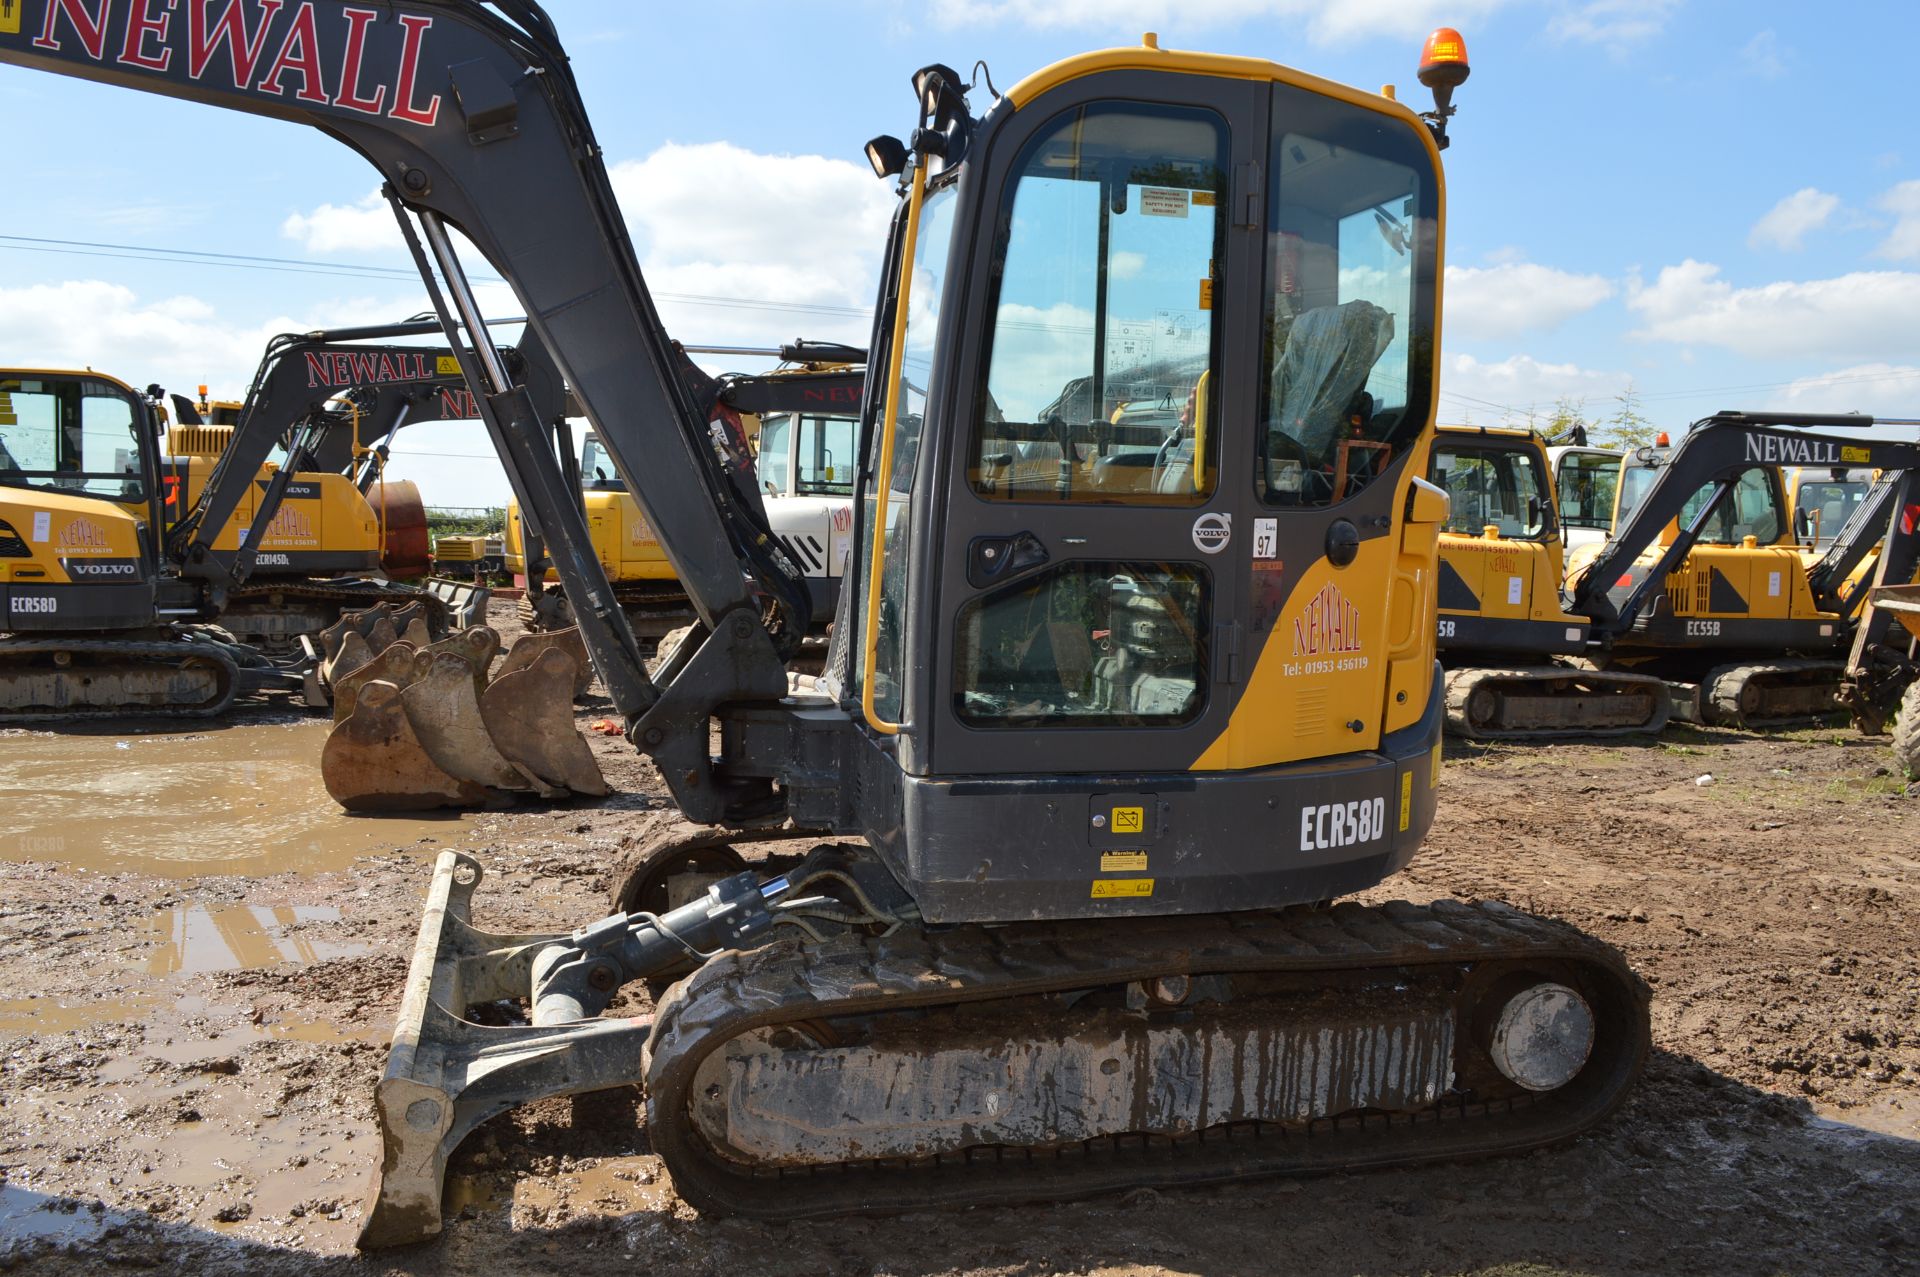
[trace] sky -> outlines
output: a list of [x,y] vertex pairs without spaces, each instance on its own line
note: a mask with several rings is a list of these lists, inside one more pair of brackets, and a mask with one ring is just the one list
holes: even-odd
[[[1920,5],[1900,0],[1410,0],[942,0],[913,4],[709,0],[697,6],[550,0],[662,314],[674,335],[692,344],[772,345],[799,337],[864,342],[891,195],[861,158],[866,138],[912,127],[911,71],[934,60],[965,69],[983,58],[1001,88],[1061,57],[1158,33],[1162,46],[1261,56],[1367,89],[1397,83],[1403,101],[1427,105],[1414,73],[1422,38],[1441,21],[1461,29],[1475,70],[1459,93],[1446,164],[1449,206],[1441,420],[1494,424],[1547,414],[1564,397],[1604,420],[1631,391],[1644,415],[1673,430],[1720,407],[1847,411],[1920,418],[1920,156],[1904,87],[1920,37]],[[9,173],[0,243],[0,364],[88,365],[132,382],[239,397],[268,337],[282,331],[404,318],[425,305],[366,162],[311,129],[7,66],[0,71]],[[392,474],[420,482],[431,506],[499,505],[507,486],[476,422],[405,431]],[[486,298],[497,314],[514,308],[497,285]],[[739,358],[709,368],[764,366]]]

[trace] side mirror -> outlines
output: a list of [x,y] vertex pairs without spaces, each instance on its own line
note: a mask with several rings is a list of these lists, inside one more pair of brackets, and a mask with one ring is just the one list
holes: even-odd
[[1795,511],[1794,516],[1796,535],[1803,539],[1811,539],[1813,535],[1812,522],[1809,511],[1803,507]]

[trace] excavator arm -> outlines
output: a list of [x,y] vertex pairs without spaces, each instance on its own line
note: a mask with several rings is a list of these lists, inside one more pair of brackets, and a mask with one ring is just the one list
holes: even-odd
[[[1591,618],[1597,638],[1616,637],[1631,630],[1642,609],[1686,557],[1722,502],[1729,501],[1740,474],[1752,466],[1789,464],[1874,466],[1886,470],[1911,471],[1920,466],[1920,442],[1814,434],[1810,430],[1917,424],[1908,420],[1877,419],[1859,414],[1834,415],[1722,412],[1698,422],[1673,450],[1644,497],[1584,571],[1568,585],[1567,611]],[[1618,581],[1696,494],[1710,484],[1714,489],[1647,575],[1623,591]]]
[[[706,712],[722,701],[776,697],[785,686],[780,657],[759,614],[767,595],[804,630],[805,586],[737,497],[676,372],[676,359],[643,280],[564,51],[546,13],[528,0],[473,3],[427,0],[369,6],[329,0],[282,4],[251,0],[173,6],[96,0],[21,0],[18,32],[0,33],[0,61],[314,126],[360,153],[376,168],[522,508],[555,561],[596,665],[637,740],[680,740],[696,774],[705,770]],[[516,385],[489,336],[454,246],[456,230],[515,288],[531,326],[547,346],[665,549],[718,651],[682,667],[693,679],[652,737],[638,725],[660,698],[597,561],[571,487],[575,481],[555,461],[525,387]]]

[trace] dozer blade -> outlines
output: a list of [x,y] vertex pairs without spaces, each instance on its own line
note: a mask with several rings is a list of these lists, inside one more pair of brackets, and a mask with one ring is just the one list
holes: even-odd
[[563,651],[550,649],[541,652],[527,667],[500,675],[485,689],[480,706],[489,736],[510,761],[537,779],[580,795],[603,796],[610,791],[585,739],[574,726],[570,699],[578,671],[573,658]]
[[415,650],[409,645],[395,643],[360,667],[342,676],[333,682],[330,689],[333,700],[333,720],[336,725],[344,722],[353,714],[358,693],[371,682],[384,681],[398,688],[410,684],[415,676]]
[[439,807],[484,805],[490,796],[484,787],[448,774],[435,763],[412,728],[401,699],[401,689],[392,683],[375,680],[358,687],[351,715],[336,723],[322,751],[322,779],[330,795],[347,811],[374,812],[425,810]]
[[416,737],[433,762],[452,777],[501,790],[537,789],[543,797],[562,797],[564,793],[529,776],[503,756],[489,735],[482,715],[471,666],[457,653],[444,651],[420,656],[427,671],[401,693],[404,710]]
[[436,863],[383,1078],[374,1093],[382,1141],[382,1163],[365,1203],[359,1246],[369,1249],[421,1241],[440,1232],[443,1178],[448,1157],[464,1137],[484,1121],[528,1100],[635,1084],[639,1080],[643,1048],[651,1026],[647,1019],[622,1017],[547,1028],[480,1026],[464,1019],[468,1006],[529,993],[532,954],[561,935],[497,935],[470,926],[470,900],[483,875],[478,862],[460,852],[444,851]]
[[514,643],[501,664],[500,676],[530,666],[543,651],[554,649],[564,651],[575,660],[577,667],[574,695],[576,700],[590,689],[594,674],[584,642],[577,626],[563,629],[522,634]]

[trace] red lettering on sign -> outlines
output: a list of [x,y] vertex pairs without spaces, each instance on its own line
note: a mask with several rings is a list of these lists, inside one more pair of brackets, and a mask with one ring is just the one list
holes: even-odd
[[349,24],[348,38],[343,57],[336,104],[366,114],[378,116],[383,111],[387,90],[386,85],[378,85],[370,98],[361,96],[359,89],[368,25],[379,16],[376,10],[347,8],[343,10]]
[[321,386],[331,386],[333,383],[327,371],[327,361],[329,357],[323,353],[307,352],[306,357],[309,379],[309,388]]
[[470,391],[463,388],[443,388],[440,393],[441,415],[448,419],[476,418],[480,415],[477,410],[477,405]]
[[167,9],[156,18],[150,12],[156,0],[140,0],[129,15],[121,53],[118,59],[121,64],[138,66],[164,72],[169,66],[173,52],[171,47],[162,47],[158,54],[147,52],[146,45],[149,36],[157,36],[164,46],[172,17],[172,10],[175,0],[164,0]]
[[65,15],[89,56],[96,61],[104,59],[107,7],[104,0],[89,10],[84,0],[50,0],[46,8],[41,34],[33,42],[33,46],[58,51],[61,46],[54,33],[58,17]]
[[289,71],[298,74],[303,85],[295,96],[300,100],[320,104],[329,104],[319,54],[319,43],[311,0],[303,0],[275,58],[257,87],[261,91],[283,97],[286,91],[284,77]]
[[394,105],[391,112],[392,117],[428,126],[436,122],[442,99],[435,94],[424,107],[415,107],[414,102],[425,33],[433,24],[434,18],[421,15],[399,14],[396,19],[405,30],[405,38],[400,58]]
[[210,28],[206,16],[211,0],[188,0],[189,74],[194,80],[199,80],[210,63],[218,45],[225,43],[234,86],[243,86],[252,80],[271,22],[282,6],[284,0],[260,0],[261,17],[257,31],[248,35],[243,0],[227,0],[226,6]]

